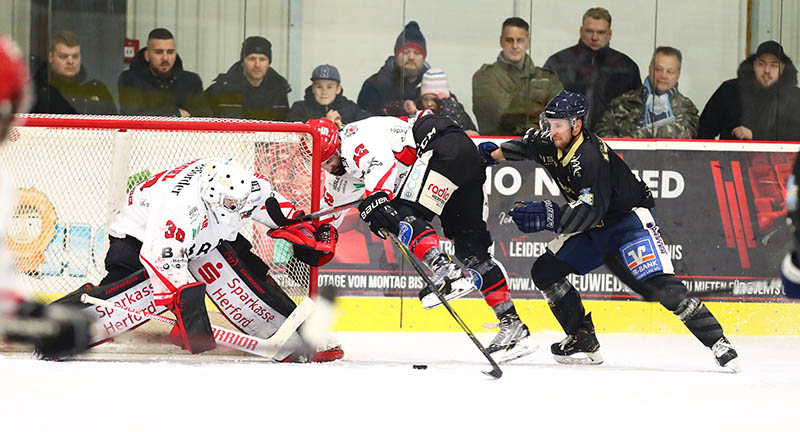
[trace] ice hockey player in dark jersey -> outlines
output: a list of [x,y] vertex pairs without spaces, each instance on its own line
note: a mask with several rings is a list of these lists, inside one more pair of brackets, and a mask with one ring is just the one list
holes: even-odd
[[600,138],[583,128],[586,106],[584,96],[564,90],[547,104],[539,129],[529,129],[524,137],[502,143],[500,147],[490,141],[480,144],[479,149],[485,164],[490,165],[502,160],[533,160],[541,164],[556,181],[568,204],[560,206],[550,200],[517,202],[509,214],[522,232],[530,233],[549,230],[560,234],[548,244],[547,252],[535,260],[531,270],[532,281],[542,293],[568,337],[550,347],[557,361],[563,363],[599,364],[603,362],[590,313],[586,315],[579,294],[566,277],[571,274],[585,274],[604,264],[623,282],[647,301],[657,301],[676,315],[703,344],[711,349],[719,365],[738,371],[737,355],[718,321],[701,301],[689,295],[687,289],[674,275],[672,264],[650,209],[654,207],[654,200],[648,187],[634,175],[624,161]]
[[793,172],[787,183],[786,207],[788,212],[788,218],[787,223],[791,224],[794,241],[794,246],[792,251],[785,256],[781,266],[781,274],[785,293],[788,298],[800,298],[800,208],[798,208],[798,181],[800,178],[800,157],[796,157]]
[[[329,205],[350,202],[366,194],[358,208],[361,217],[376,235],[381,236],[384,229],[396,235],[432,272],[432,280],[448,300],[462,297],[477,287],[497,317],[499,330],[487,348],[496,361],[503,363],[531,353],[536,349],[528,329],[518,315],[509,291],[503,266],[488,252],[492,242],[484,217],[485,194],[482,187],[486,179],[485,170],[474,144],[461,128],[451,121],[425,110],[409,121],[393,117],[374,117],[348,124],[340,134],[333,123],[325,118],[308,122],[324,136],[331,135],[341,139],[341,143],[322,149],[322,166],[326,171],[326,194],[330,199]],[[437,215],[441,223],[444,236],[453,240],[456,257],[468,268],[467,273],[440,247],[440,237],[431,222]],[[436,295],[427,287],[419,293],[423,308],[430,309],[441,304]]]

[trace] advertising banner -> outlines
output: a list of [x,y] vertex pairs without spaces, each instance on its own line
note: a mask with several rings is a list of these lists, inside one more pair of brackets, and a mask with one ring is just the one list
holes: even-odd
[[[690,290],[705,300],[775,302],[786,302],[779,278],[779,263],[791,246],[792,236],[786,222],[785,198],[786,184],[799,146],[794,144],[609,140],[610,145],[652,190],[656,203],[654,214],[672,260],[676,274]],[[493,253],[508,271],[510,288],[514,298],[541,298],[530,278],[530,268],[535,258],[546,252],[546,244],[556,236],[548,231],[532,234],[521,233],[506,214],[516,201],[551,199],[560,205],[565,203],[555,183],[542,167],[533,162],[505,162],[487,169],[488,226],[494,240]],[[362,296],[415,296],[423,283],[391,243],[373,236],[355,212],[350,210],[340,228],[340,238],[336,258],[321,270],[320,285],[329,283],[337,286],[342,294]],[[571,280],[584,298],[599,300],[639,298],[603,266],[584,276],[571,276]],[[451,242],[444,241],[443,246],[452,254]]]

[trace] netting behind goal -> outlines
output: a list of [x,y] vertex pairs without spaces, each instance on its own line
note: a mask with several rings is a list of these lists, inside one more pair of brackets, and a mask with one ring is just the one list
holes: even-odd
[[[232,158],[240,165],[262,175],[299,208],[307,212],[318,210],[319,204],[319,171],[310,168],[319,165],[311,129],[303,124],[227,120],[73,116],[32,116],[24,116],[0,150],[0,173],[9,173],[18,197],[7,231],[6,246],[14,259],[23,285],[42,300],[52,301],[88,282],[97,284],[105,274],[103,262],[108,245],[108,225],[113,209],[126,204],[127,192],[136,184],[160,172],[199,158]],[[272,268],[272,275],[296,301],[316,290],[316,270],[292,258],[292,248],[283,240],[275,241],[266,235],[266,229],[252,221],[242,233],[253,243],[255,252]]]

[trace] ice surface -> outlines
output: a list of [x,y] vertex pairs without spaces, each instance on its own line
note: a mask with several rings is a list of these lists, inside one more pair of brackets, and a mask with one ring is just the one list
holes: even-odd
[[[562,337],[554,332],[532,335],[542,346],[535,354],[502,367],[505,375],[495,382],[479,372],[491,368],[463,333],[337,333],[346,353],[344,360],[328,364],[272,364],[250,356],[89,354],[78,360],[54,363],[32,360],[25,354],[0,354],[0,431],[271,431],[482,431],[491,432],[596,430],[605,431],[719,431],[800,430],[797,399],[800,388],[800,337],[730,337],[739,352],[743,372],[737,375],[716,366],[710,351],[690,336],[600,334],[603,366],[565,366],[553,362],[548,346]],[[428,364],[426,371],[413,369],[412,364]],[[487,342],[491,335],[483,333],[478,336]]]

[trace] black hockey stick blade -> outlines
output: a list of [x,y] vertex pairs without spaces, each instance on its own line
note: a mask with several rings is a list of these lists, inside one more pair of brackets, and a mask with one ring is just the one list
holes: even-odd
[[492,367],[492,371],[483,371],[481,372],[495,379],[502,377],[503,373],[496,361],[491,356],[486,349],[467,326],[466,324],[447,301],[445,297],[433,283],[425,271],[422,264],[417,257],[410,252],[406,245],[401,242],[397,236],[384,229],[381,232],[395,243],[407,260],[435,294],[451,315],[489,362]]

